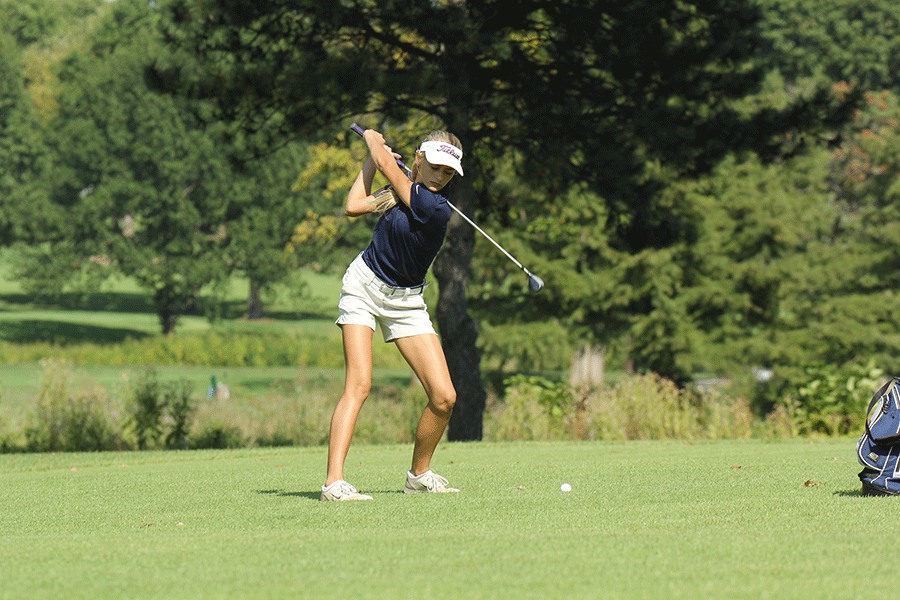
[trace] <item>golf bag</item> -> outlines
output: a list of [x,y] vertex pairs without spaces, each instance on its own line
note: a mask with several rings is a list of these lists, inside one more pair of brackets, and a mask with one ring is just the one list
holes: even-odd
[[858,474],[862,484],[863,496],[900,495],[900,438],[900,378],[895,377],[876,392],[870,403],[866,414],[865,429],[857,444],[857,452],[859,463],[865,468]]

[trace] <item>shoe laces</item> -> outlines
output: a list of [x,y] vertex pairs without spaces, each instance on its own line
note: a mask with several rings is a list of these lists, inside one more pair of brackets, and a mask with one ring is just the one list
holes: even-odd
[[338,492],[337,497],[342,497],[351,495],[359,493],[358,491],[351,483],[344,481],[338,485],[339,494]]
[[429,471],[421,476],[419,481],[429,490],[438,490],[446,487],[448,483],[447,479],[433,472]]

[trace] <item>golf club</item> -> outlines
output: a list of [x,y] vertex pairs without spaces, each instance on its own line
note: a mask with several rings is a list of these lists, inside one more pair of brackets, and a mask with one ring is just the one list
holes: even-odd
[[[455,212],[493,244],[517,266],[525,272],[529,278],[529,289],[533,292],[537,292],[544,286],[544,282],[538,277],[532,273],[507,251],[496,241],[477,225],[466,215],[448,200],[448,204]],[[365,132],[358,124],[353,123],[350,128],[361,137]],[[409,175],[412,170],[404,164],[401,160],[396,159],[398,165]]]

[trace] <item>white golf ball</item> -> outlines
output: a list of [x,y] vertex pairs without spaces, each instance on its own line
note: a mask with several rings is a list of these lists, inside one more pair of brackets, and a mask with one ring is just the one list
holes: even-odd
[[563,492],[567,492],[571,491],[572,487],[569,483],[564,483],[560,486],[560,490]]

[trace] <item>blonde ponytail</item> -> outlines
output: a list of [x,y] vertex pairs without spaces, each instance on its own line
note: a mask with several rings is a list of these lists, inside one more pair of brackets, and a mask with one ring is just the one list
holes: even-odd
[[395,207],[398,201],[398,198],[392,186],[388,185],[378,190],[372,194],[372,199],[366,202],[375,206],[375,212],[382,213],[389,209]]

